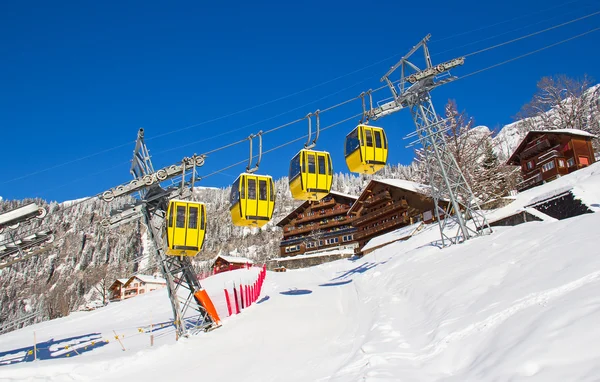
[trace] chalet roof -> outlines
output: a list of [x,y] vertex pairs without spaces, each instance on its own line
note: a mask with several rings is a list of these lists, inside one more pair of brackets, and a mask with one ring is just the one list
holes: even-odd
[[117,279],[113,282],[109,288],[109,290],[111,290],[115,288],[120,285],[125,285],[129,279],[123,278],[119,279]]
[[595,138],[596,136],[592,134],[582,130],[576,129],[557,129],[553,130],[537,130],[529,131],[513,152],[513,153],[506,162],[507,165],[521,165],[517,157],[524,149],[528,142],[529,142],[536,136],[550,133],[553,134],[558,134],[575,136],[591,138]]
[[[307,208],[312,201],[306,201],[300,205],[289,214],[278,222],[276,225],[279,227],[283,227],[285,225],[294,217],[299,213]],[[358,197],[353,195],[343,193],[335,191],[331,191],[328,195],[337,196],[344,198],[350,199],[354,203]]]
[[213,259],[213,264],[219,258],[223,259],[229,263],[238,264],[245,264],[250,263],[248,264],[253,264],[253,260],[247,258],[235,256],[221,255],[219,255]]
[[372,179],[369,183],[365,188],[362,193],[359,197],[356,203],[352,206],[348,212],[348,214],[352,213],[360,204],[359,202],[361,202],[368,197],[369,193],[367,191],[371,190],[376,183],[384,184],[393,187],[415,193],[430,197],[429,192],[430,186],[406,180],[396,179]]
[[134,275],[129,278],[124,284],[125,287],[129,285],[133,280],[137,279],[147,284],[157,284],[166,285],[166,281],[164,278],[152,276],[150,275]]

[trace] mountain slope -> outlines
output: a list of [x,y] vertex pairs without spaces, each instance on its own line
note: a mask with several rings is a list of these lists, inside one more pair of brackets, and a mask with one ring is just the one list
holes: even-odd
[[[163,290],[87,313],[79,313],[0,336],[0,354],[31,346],[33,329],[43,341],[55,337],[54,346],[67,337],[96,335],[111,340],[107,345],[67,358],[43,360],[33,364],[25,362],[0,367],[2,378],[7,381],[42,379],[51,381],[76,380],[173,380],[179,378],[201,378],[213,381],[358,381],[478,381],[482,380],[593,381],[600,373],[597,323],[600,318],[600,259],[597,248],[597,227],[600,222],[600,214],[592,213],[560,221],[532,222],[513,227],[496,227],[493,234],[444,249],[434,246],[440,231],[433,224],[409,240],[388,245],[359,260],[342,260],[307,269],[268,274],[260,303],[225,321],[222,328],[175,343],[173,332],[159,336],[156,347],[150,349],[148,334],[135,335],[136,327],[163,320],[169,316],[169,305]],[[600,163],[561,178],[586,193],[586,200],[596,212],[600,209]],[[214,297],[223,292],[223,277],[240,278],[237,271],[205,280],[206,287]],[[549,193],[564,186],[557,181],[539,187],[538,193]],[[524,193],[516,197],[519,205],[527,203],[533,195]],[[113,329],[126,335],[121,339],[126,351],[113,338]]]

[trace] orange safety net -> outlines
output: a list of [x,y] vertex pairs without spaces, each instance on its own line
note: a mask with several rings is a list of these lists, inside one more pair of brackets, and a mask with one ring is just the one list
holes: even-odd
[[202,289],[194,293],[194,296],[198,301],[206,310],[209,315],[216,324],[220,324],[220,319],[215,307],[207,293],[205,289]]

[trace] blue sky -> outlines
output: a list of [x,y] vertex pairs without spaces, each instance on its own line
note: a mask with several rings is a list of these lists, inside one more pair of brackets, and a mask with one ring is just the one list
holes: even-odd
[[[156,169],[167,166],[195,153],[202,153],[241,139],[256,131],[269,129],[356,96],[367,89],[379,87],[382,74],[427,33],[433,34],[430,45],[434,64],[600,10],[598,0],[537,2],[508,0],[500,2],[463,1],[399,2],[395,1],[295,2],[133,2],[6,2],[0,6],[0,84],[0,175],[0,196],[6,199],[33,197],[62,201],[93,195],[130,180],[129,164],[138,128],[143,127]],[[479,123],[493,128],[507,124],[531,96],[540,77],[561,73],[573,76],[589,75],[600,81],[599,51],[600,31],[434,90],[433,97],[438,112],[451,97]],[[464,66],[452,72],[460,76],[600,26],[600,14],[528,39],[467,58]],[[376,122],[386,129],[390,143],[390,163],[410,164],[413,154],[402,138],[415,129],[408,110]],[[357,124],[357,119],[322,132],[316,149],[331,151],[336,172],[348,172],[342,155],[345,135]],[[287,174],[289,161],[303,145],[299,142],[265,155],[259,172],[278,178]],[[247,158],[247,143],[210,155],[201,173],[207,174]],[[307,124],[299,123],[263,137],[265,150],[306,134]],[[198,185],[224,187],[234,181],[244,164],[202,180]],[[362,111],[358,102],[322,115],[322,125],[331,124]],[[344,77],[321,86],[315,86],[340,76]]]

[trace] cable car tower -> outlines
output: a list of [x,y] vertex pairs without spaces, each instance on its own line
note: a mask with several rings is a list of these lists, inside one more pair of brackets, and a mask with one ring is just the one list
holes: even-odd
[[[203,166],[205,159],[205,155],[195,155],[190,158],[185,158],[179,163],[155,171],[151,163],[149,152],[144,142],[144,129],[139,130],[130,171],[134,178],[130,183],[118,186],[104,192],[100,197],[106,202],[110,202],[116,197],[138,193],[140,198],[136,203],[111,213],[112,217],[102,220],[101,225],[106,228],[115,227],[140,218],[147,229],[149,237],[154,244],[155,257],[160,266],[167,288],[173,312],[175,328],[179,337],[203,330],[207,331],[218,327],[218,318],[212,317],[205,307],[201,295],[205,293],[194,271],[189,256],[177,256],[167,255],[164,247],[167,207],[172,198],[188,199],[193,193],[186,185],[193,188],[196,178],[196,168]],[[160,182],[181,177],[181,185],[165,188],[160,187]],[[198,312],[195,321],[186,315],[190,308]],[[184,299],[178,292],[180,288],[188,292]],[[191,180],[186,183],[186,178],[191,175]]]
[[36,227],[32,225],[28,228],[24,228],[21,232],[16,232],[18,228],[29,224],[35,219],[43,219],[47,214],[47,209],[34,203],[30,203],[0,214],[0,269],[6,268],[14,264],[28,259],[44,251],[46,246],[54,241],[54,231],[40,227]]
[[[449,70],[464,64],[464,56],[433,66],[427,44],[431,36],[429,33],[380,79],[386,82],[392,94],[392,100],[374,108],[372,102],[367,114],[369,118],[375,120],[406,108],[410,109],[417,130],[407,136],[418,136],[418,140],[422,145],[433,195],[435,215],[441,231],[442,246],[454,244],[487,233],[491,233],[491,229],[472,191],[451,152],[447,150],[445,136],[446,120],[440,118],[435,112],[430,93],[436,87],[458,79],[450,74]],[[422,47],[426,67],[421,69],[408,59]],[[444,232],[451,220],[456,224],[458,230],[455,236],[449,236]],[[449,200],[448,209],[440,217],[439,201],[443,199]],[[398,89],[389,77],[400,68],[400,77]],[[472,219],[473,226],[467,223],[468,218]]]

